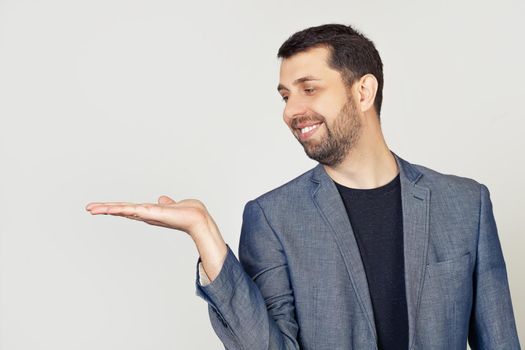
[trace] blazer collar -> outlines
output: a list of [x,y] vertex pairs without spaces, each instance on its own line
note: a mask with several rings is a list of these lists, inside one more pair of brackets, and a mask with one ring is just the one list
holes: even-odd
[[[400,170],[400,179],[404,179],[412,184],[416,184],[417,182],[423,174],[415,167],[410,163],[400,157],[392,151],[390,151],[394,157],[397,163]],[[333,181],[326,172],[324,167],[320,162],[314,167],[312,175],[311,180],[317,183],[325,182],[329,181],[331,182]]]
[[[416,317],[420,302],[421,290],[425,272],[427,251],[429,235],[429,209],[430,189],[416,184],[423,175],[417,168],[391,151],[397,162],[400,174],[403,225],[405,285],[409,326],[409,350],[413,346],[415,331]],[[311,193],[313,201],[332,233],[344,262],[353,288],[370,327],[377,340],[377,335],[366,275],[354,234],[341,197],[333,181],[324,169],[323,165],[319,163],[313,170],[311,180],[317,184]]]

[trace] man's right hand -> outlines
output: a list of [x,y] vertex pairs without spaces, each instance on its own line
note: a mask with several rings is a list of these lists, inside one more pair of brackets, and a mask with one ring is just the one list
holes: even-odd
[[135,220],[143,221],[149,224],[183,231],[190,235],[195,243],[200,255],[203,267],[212,282],[218,274],[227,254],[227,247],[222,237],[216,224],[203,203],[196,199],[185,199],[177,202],[166,196],[160,196],[157,204],[153,203],[144,203],[138,204],[127,202],[91,202],[85,208],[93,215],[105,214],[124,217]]

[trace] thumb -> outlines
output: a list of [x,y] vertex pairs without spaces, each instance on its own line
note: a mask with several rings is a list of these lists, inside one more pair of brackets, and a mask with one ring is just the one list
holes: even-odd
[[174,200],[167,196],[163,195],[158,198],[158,203],[161,204],[172,204],[177,203]]

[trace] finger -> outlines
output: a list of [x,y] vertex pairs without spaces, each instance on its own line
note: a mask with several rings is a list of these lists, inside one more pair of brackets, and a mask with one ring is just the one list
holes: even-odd
[[158,198],[158,203],[161,204],[175,204],[176,202],[168,196],[163,195]]
[[102,214],[119,215],[123,215],[136,216],[136,208],[139,205],[133,204],[114,204],[111,203],[103,205],[97,205],[90,208],[91,214]]
[[170,228],[187,232],[182,225],[176,223],[186,214],[183,212],[170,210],[171,219],[169,223],[167,222],[166,211],[165,207],[154,204],[145,203],[145,204],[105,206],[94,207],[91,212],[93,214],[106,214],[114,216],[119,216],[138,221],[142,221],[152,225],[160,226]]
[[127,205],[121,205],[109,206],[106,211],[110,215],[130,216],[135,217],[143,221],[148,220],[162,221],[164,208],[156,204],[146,203],[141,204]]
[[[163,208],[156,205],[157,204],[144,203],[142,204],[121,205],[117,205],[97,206],[92,208],[91,213],[94,215],[99,214],[103,214],[115,216],[120,216],[135,220],[144,221],[149,220],[153,220],[159,223],[162,216],[162,212]],[[163,227],[169,227],[168,225]]]
[[127,202],[90,202],[92,203],[87,204],[85,208],[85,209],[89,211],[90,210],[94,207],[98,206],[107,205],[131,205],[135,203]]

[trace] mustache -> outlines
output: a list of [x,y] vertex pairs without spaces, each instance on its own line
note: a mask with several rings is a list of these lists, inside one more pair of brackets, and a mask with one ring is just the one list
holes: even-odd
[[316,115],[314,116],[309,116],[299,117],[293,120],[291,124],[292,128],[297,128],[297,125],[302,123],[309,122],[324,122],[325,120],[326,119],[322,116],[320,115]]

